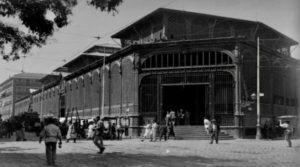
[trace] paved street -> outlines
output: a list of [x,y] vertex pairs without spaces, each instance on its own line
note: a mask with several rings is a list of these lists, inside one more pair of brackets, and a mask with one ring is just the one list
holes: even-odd
[[[211,145],[206,141],[172,140],[165,142],[152,142],[146,141],[142,142],[136,139],[119,141],[105,141],[106,149],[103,155],[96,154],[97,151],[92,142],[92,141],[81,140],[76,143],[63,143],[62,149],[58,149],[58,166],[62,166],[66,167],[70,166],[74,167],[95,166],[104,166],[115,167],[119,166],[130,167],[143,167],[166,166],[178,167],[191,166],[223,166],[250,167],[254,166],[291,167],[296,167],[300,166],[300,140],[293,140],[293,148],[286,147],[286,142],[282,140],[270,141],[263,140],[259,141],[247,139],[243,139],[222,141],[217,145],[215,144]],[[13,167],[17,166],[24,167],[35,167],[46,166],[44,151],[44,143],[40,144],[36,141],[16,142],[11,141],[5,142],[0,140],[0,167]]]

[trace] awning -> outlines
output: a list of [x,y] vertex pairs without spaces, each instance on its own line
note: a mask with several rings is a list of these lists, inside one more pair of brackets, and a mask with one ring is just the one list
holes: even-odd
[[276,118],[283,119],[295,119],[298,117],[295,115],[281,115],[283,116],[279,116]]

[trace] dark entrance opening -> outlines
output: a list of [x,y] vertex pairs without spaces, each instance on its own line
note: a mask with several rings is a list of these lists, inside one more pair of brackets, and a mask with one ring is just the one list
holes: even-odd
[[[189,117],[183,118],[185,119],[189,119],[189,121],[185,120],[180,123],[180,120],[177,119],[177,124],[186,125],[203,125],[203,119],[205,115],[208,111],[208,84],[200,84],[198,85],[164,85],[162,89],[162,97],[163,111],[170,111],[171,109],[178,113],[180,109],[187,110],[189,113]],[[162,118],[164,118],[166,114],[166,112],[161,113],[163,114]]]

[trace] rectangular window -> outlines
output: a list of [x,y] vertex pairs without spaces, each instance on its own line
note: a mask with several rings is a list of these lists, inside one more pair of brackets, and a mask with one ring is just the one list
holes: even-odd
[[168,67],[168,62],[169,64],[168,60],[169,62],[168,57],[169,59],[169,54],[162,54],[163,59],[162,60],[162,66],[164,67]]
[[178,67],[179,65],[179,56],[176,52],[174,55],[174,67]]

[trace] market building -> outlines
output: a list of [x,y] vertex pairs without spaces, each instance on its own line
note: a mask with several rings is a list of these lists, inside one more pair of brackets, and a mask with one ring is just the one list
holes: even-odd
[[[208,115],[212,118],[219,118],[223,131],[237,138],[255,135],[257,120],[256,102],[250,96],[256,93],[257,73],[257,50],[259,37],[260,81],[260,92],[265,95],[261,98],[261,127],[267,120],[271,120],[281,115],[298,115],[298,104],[296,69],[299,64],[297,60],[291,57],[290,47],[298,44],[297,42],[274,29],[260,22],[237,19],[171,9],[159,8],[139,20],[113,35],[112,38],[121,39],[122,49],[113,53],[109,56],[103,56],[98,60],[74,71],[59,82],[43,90],[43,98],[55,101],[57,108],[52,110],[55,115],[62,116],[62,106],[66,114],[76,110],[82,118],[90,118],[97,115],[117,123],[121,122],[128,127],[128,135],[135,136],[140,135],[140,127],[149,120],[156,120],[160,122],[165,119],[166,112],[172,110],[178,111],[181,109],[189,113],[188,121],[180,125],[190,125],[199,126],[203,125],[203,118]],[[41,91],[33,96],[33,101],[38,103],[42,100]],[[64,103],[59,105],[62,98]]]

